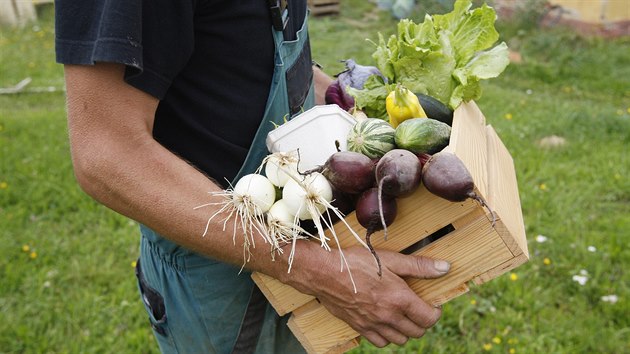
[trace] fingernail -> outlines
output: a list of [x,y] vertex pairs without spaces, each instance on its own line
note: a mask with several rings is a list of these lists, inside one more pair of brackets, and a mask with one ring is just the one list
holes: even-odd
[[447,273],[450,269],[450,265],[451,266],[449,262],[442,260],[434,260],[434,268],[439,272],[443,274]]

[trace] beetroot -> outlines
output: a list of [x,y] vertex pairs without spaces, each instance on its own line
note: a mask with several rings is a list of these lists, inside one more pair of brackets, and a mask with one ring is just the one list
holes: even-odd
[[495,221],[495,214],[482,197],[475,192],[475,187],[473,179],[470,173],[462,161],[453,153],[446,151],[441,151],[431,156],[424,166],[422,173],[422,182],[429,192],[437,196],[453,202],[460,202],[470,198],[476,200],[492,214],[492,224],[494,227]]
[[374,171],[374,162],[366,156],[360,153],[348,151],[340,151],[331,155],[323,165],[305,173],[317,172],[321,172],[335,189],[343,193],[358,194],[373,186],[375,182]]
[[422,168],[423,168],[426,163],[431,157],[431,155],[426,153],[421,153],[417,155],[420,161]]
[[379,277],[382,273],[380,260],[372,246],[370,240],[372,234],[377,231],[381,230],[386,226],[391,225],[395,220],[397,212],[397,203],[395,197],[385,196],[380,199],[378,188],[374,187],[363,192],[357,201],[356,206],[356,216],[358,221],[366,230],[366,243],[377,263]]
[[[409,195],[418,188],[421,182],[421,175],[422,169],[420,159],[413,153],[407,150],[401,149],[393,149],[381,157],[376,166],[375,171],[379,200],[379,204],[386,197],[403,197]],[[382,222],[385,240],[387,238],[387,225],[382,217]]]
[[410,151],[402,149],[393,149],[386,153],[379,161],[375,170],[377,184],[381,193],[395,197],[403,197],[409,195],[419,187],[421,180],[422,167],[419,158]]
[[341,108],[346,111],[354,107],[355,103],[354,98],[346,92],[347,91],[343,88],[338,80],[334,80],[327,88],[325,94],[325,104],[337,104]]

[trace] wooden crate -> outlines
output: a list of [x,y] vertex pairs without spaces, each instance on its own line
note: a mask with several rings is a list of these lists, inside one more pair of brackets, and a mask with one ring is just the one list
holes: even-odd
[[[436,197],[421,186],[412,196],[399,199],[397,219],[388,229],[388,240],[384,240],[381,232],[372,236],[373,247],[449,260],[451,264],[451,271],[442,278],[429,280],[411,279],[407,283],[426,302],[436,305],[442,304],[468,291],[468,283],[482,284],[528,261],[529,257],[513,161],[508,151],[492,127],[485,122],[485,117],[473,101],[461,106],[455,111],[450,141],[447,149],[454,153],[464,162],[474,179],[478,193],[484,197],[495,213],[496,221],[493,227],[488,211],[473,200],[455,203]],[[309,353],[341,353],[358,345],[359,334],[342,321],[332,315],[312,296],[303,294],[273,278],[260,273],[255,273],[251,276],[280,315],[291,313],[288,325]],[[358,243],[344,226],[334,228],[343,248]],[[364,231],[352,212],[346,219],[350,226],[360,234]]]
[[340,0],[308,0],[308,6],[310,10],[312,15],[317,16],[321,15],[338,14],[340,10]]

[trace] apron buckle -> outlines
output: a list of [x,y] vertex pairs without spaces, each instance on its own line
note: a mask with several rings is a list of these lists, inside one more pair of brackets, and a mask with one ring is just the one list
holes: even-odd
[[289,17],[287,5],[287,0],[269,0],[270,9],[273,28],[277,31],[283,31],[286,27]]

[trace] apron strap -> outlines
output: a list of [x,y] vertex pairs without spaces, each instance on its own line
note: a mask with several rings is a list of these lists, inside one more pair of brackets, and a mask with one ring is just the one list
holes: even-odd
[[[255,283],[252,288],[251,294],[235,344],[231,354],[251,354],[255,352],[265,319],[269,302]],[[287,5],[287,0],[268,0],[272,17],[273,27],[274,42],[276,46],[276,52],[280,52],[280,48],[283,42],[284,36],[284,30],[286,26],[289,15]],[[307,65],[290,65],[296,68],[292,71],[303,70],[309,70],[311,65],[310,46],[307,42],[299,47],[300,53],[300,57],[293,60],[297,62],[300,58],[304,61],[302,53],[308,54]],[[255,137],[254,141],[260,140],[263,148],[268,129],[263,129],[264,124],[270,125],[267,119],[263,119]],[[252,160],[256,167],[260,164],[260,159],[254,155],[248,154],[245,164],[246,166]],[[235,184],[242,172],[251,168],[251,162],[246,169],[242,167],[234,181]],[[300,97],[299,104],[303,104],[306,97],[311,90],[310,87],[303,97]],[[274,119],[280,120],[282,117],[274,117]],[[285,71],[283,75],[288,75]]]
[[266,312],[266,308],[268,303],[266,298],[257,286],[254,283],[248,304],[237,339],[232,351],[232,354],[249,354],[254,353],[257,345],[258,339],[262,330],[263,325]]
[[[255,352],[258,340],[262,330],[268,301],[256,284],[254,284],[252,290],[245,314],[233,349],[231,354],[250,354]],[[269,0],[272,22],[275,32],[282,33],[286,25],[288,18],[287,4],[286,0]]]

